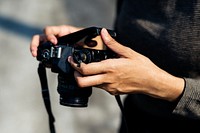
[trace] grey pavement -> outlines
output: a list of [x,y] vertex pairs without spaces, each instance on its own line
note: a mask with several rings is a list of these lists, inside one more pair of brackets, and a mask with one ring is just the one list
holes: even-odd
[[[29,46],[31,39],[34,34],[40,34],[45,26],[54,25],[71,24],[71,25],[87,27],[92,26],[98,26],[112,29],[115,13],[115,0],[31,0],[0,0],[0,133],[49,133],[48,116],[42,99],[40,83],[37,73],[38,61],[32,57],[29,51]],[[53,73],[49,70],[47,70],[48,81],[50,90],[51,101],[53,113],[56,119],[55,123],[56,131],[58,133],[116,133],[120,123],[120,111],[114,97],[102,90],[95,88],[94,89],[87,108],[74,108],[63,106],[59,104],[59,96],[56,89],[57,85],[57,74]]]

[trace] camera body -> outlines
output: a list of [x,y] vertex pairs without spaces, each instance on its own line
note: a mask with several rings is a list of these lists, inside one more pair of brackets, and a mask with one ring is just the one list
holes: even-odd
[[[92,39],[99,35],[102,28],[96,27],[89,27],[62,37],[58,38],[58,42],[57,45],[54,45],[50,42],[49,41],[41,43],[38,47],[37,56],[37,60],[41,62],[46,68],[50,68],[52,72],[57,73],[58,73],[58,84],[57,88],[58,92],[60,95],[60,104],[65,106],[78,107],[87,107],[88,103],[88,100],[92,93],[92,87],[83,88],[79,88],[75,80],[74,75],[74,71],[73,69],[68,62],[67,59],[70,55],[79,66],[82,62],[88,64],[86,63],[96,62],[110,58],[114,58],[115,54],[111,51],[109,49],[103,50],[99,50],[82,47],[84,46],[82,45],[89,41],[93,41],[94,42]],[[112,30],[108,30],[109,34],[113,37],[115,38],[116,37],[116,33]]]

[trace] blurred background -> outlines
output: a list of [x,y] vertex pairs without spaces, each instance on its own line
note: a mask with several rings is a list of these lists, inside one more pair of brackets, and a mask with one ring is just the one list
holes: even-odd
[[[48,116],[42,98],[39,78],[37,73],[38,61],[32,57],[29,51],[29,46],[31,39],[34,34],[40,34],[45,26],[52,25],[70,24],[76,26],[88,27],[93,26],[103,27],[113,29],[113,24],[115,16],[115,8],[116,0],[31,0],[0,0],[0,79],[0,133],[49,133]],[[114,97],[102,90],[94,88],[87,108],[74,108],[63,106],[59,104],[59,96],[57,92],[57,74],[53,73],[49,70],[47,70],[48,81],[50,92],[52,110],[56,120],[55,125],[57,133],[113,133],[117,132],[120,122],[120,111]]]

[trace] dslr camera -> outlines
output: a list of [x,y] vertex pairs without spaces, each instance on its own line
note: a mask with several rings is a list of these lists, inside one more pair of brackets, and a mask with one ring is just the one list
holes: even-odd
[[[60,95],[60,104],[65,106],[78,107],[87,107],[88,103],[88,100],[92,93],[92,87],[80,88],[78,86],[75,80],[74,75],[74,71],[73,69],[68,62],[67,59],[70,55],[79,66],[82,62],[88,64],[86,63],[96,62],[110,58],[114,58],[116,56],[115,55],[112,51],[107,48],[102,50],[93,49],[89,47],[85,47],[86,44],[91,43],[98,43],[92,39],[100,35],[100,32],[102,28],[96,27],[89,27],[73,33],[63,36],[58,38],[58,42],[57,45],[53,45],[50,41],[45,42],[41,42],[41,43],[38,47],[37,56],[37,60],[46,68],[50,68],[52,72],[57,73],[58,73],[58,83],[57,90]],[[108,30],[109,34],[114,38],[116,37],[116,33],[112,30]]]

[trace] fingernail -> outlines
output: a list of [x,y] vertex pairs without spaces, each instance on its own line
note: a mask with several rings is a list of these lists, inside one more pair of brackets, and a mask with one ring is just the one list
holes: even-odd
[[51,39],[50,41],[54,44],[56,44],[55,39]]
[[104,41],[109,40],[109,35],[108,31],[104,28],[102,30],[102,36]]
[[70,55],[68,58],[68,62],[71,63],[72,59],[72,57]]
[[38,52],[34,51],[33,56],[36,57],[37,55],[37,53]]
[[37,53],[36,51],[31,49],[31,53],[33,57],[36,57]]
[[106,36],[108,33],[108,32],[105,27],[104,29],[103,27],[102,31]]

